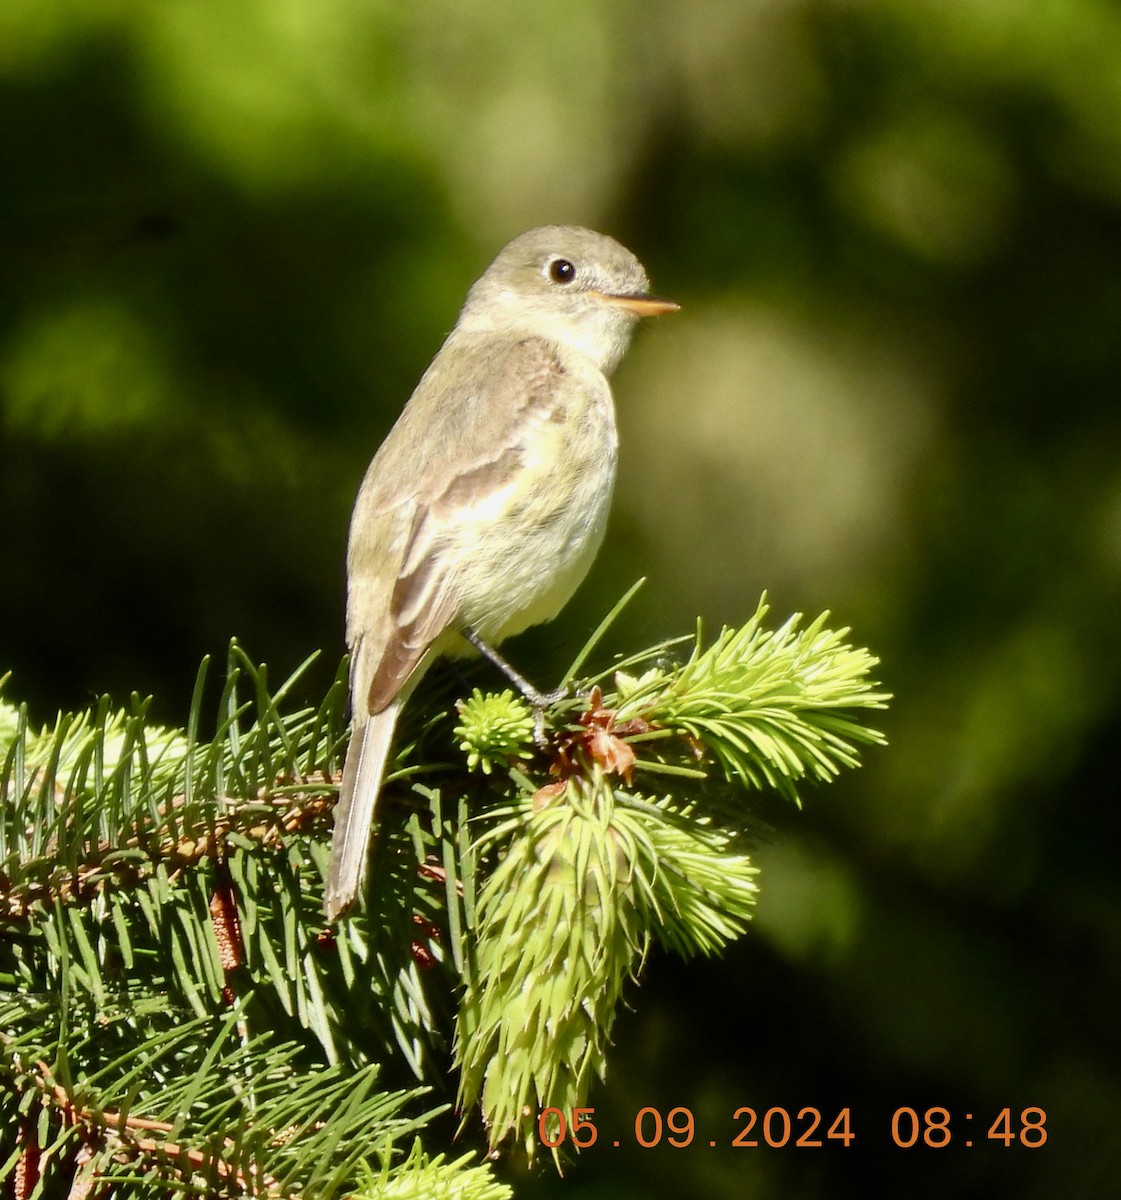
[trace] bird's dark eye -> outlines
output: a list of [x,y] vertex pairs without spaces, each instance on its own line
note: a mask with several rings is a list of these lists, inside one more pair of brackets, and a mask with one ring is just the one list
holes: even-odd
[[549,277],[558,284],[567,284],[573,281],[576,275],[576,268],[572,262],[563,258],[556,258],[549,263],[548,270]]

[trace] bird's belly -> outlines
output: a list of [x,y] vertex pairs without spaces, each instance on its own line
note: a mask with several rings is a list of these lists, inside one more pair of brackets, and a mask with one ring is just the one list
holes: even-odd
[[465,533],[474,546],[474,552],[459,559],[468,565],[457,589],[462,599],[459,621],[493,644],[555,616],[569,599],[586,574],[603,539],[615,476],[616,445],[613,414],[607,412],[578,438],[565,435],[554,425],[527,447],[524,468],[501,497],[498,512],[482,514]]

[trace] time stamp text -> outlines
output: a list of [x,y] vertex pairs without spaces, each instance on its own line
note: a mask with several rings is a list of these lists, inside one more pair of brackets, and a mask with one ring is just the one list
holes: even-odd
[[986,1145],[1033,1150],[1047,1145],[1046,1112],[1041,1107],[1002,1108],[994,1114],[956,1113],[940,1106],[923,1109],[901,1106],[875,1128],[859,1128],[848,1107],[825,1113],[810,1105],[797,1110],[776,1106],[762,1110],[741,1106],[732,1114],[730,1131],[700,1130],[691,1109],[681,1106],[663,1110],[649,1105],[637,1111],[631,1128],[609,1131],[598,1124],[594,1107],[576,1108],[567,1113],[551,1106],[538,1114],[538,1135],[543,1146],[555,1149],[567,1146],[585,1151],[596,1144],[617,1147],[630,1143],[646,1149],[666,1145],[677,1148],[700,1145],[753,1149],[796,1149],[847,1148],[874,1141],[906,1150],[923,1147],[931,1150]]

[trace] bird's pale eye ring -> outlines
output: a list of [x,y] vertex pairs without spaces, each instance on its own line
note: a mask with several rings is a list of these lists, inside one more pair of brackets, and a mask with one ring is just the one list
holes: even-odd
[[554,282],[563,285],[573,282],[576,276],[576,268],[570,260],[559,257],[550,261],[547,268],[548,277]]

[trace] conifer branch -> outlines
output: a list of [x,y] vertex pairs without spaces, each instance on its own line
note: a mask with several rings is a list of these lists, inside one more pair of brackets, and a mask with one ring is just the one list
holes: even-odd
[[[518,696],[475,690],[455,704],[411,708],[388,781],[365,904],[336,928],[324,929],[320,912],[328,821],[346,729],[346,663],[319,706],[294,705],[300,671],[275,690],[234,643],[213,706],[204,662],[182,730],[155,727],[138,696],[119,711],[108,700],[35,731],[23,710],[0,702],[0,993],[0,1126],[20,1135],[0,1156],[0,1181],[10,1175],[27,1195],[69,1169],[72,1196],[111,1188],[114,1200],[180,1190],[249,1195],[419,1195],[452,1172],[470,1197],[503,1195],[484,1170],[404,1148],[437,1112],[422,1090],[382,1092],[375,1064],[396,1058],[422,1083],[443,1087],[453,1023],[461,1114],[481,1111],[492,1147],[511,1139],[536,1153],[540,1110],[582,1108],[594,1080],[603,1077],[616,1008],[654,942],[679,954],[715,954],[747,929],[758,890],[743,791],[767,787],[798,802],[806,784],[828,782],[883,738],[865,720],[889,700],[868,677],[876,660],[818,619],[767,630],[763,602],[749,622],[706,643],[699,632],[680,663],[680,640],[648,649],[578,684],[539,721]],[[566,680],[590,661],[621,603],[581,651]]]
[[745,930],[757,896],[756,870],[742,847],[747,818],[715,802],[706,769],[713,764],[727,780],[751,788],[770,787],[796,801],[802,780],[824,782],[859,762],[858,745],[884,741],[857,714],[886,707],[888,696],[867,679],[877,660],[844,642],[848,630],[828,631],[824,614],[803,630],[794,616],[775,632],[764,629],[766,605],[762,600],[751,620],[738,630],[726,629],[706,648],[699,628],[690,657],[678,667],[667,663],[668,644],[634,657],[613,672],[614,689],[603,694],[601,675],[584,700],[562,702],[554,712],[576,720],[555,734],[548,770],[560,781],[548,785],[522,771],[526,750],[509,737],[520,716],[514,707],[504,724],[494,696],[462,704],[457,733],[471,760],[493,766],[504,755],[511,789],[508,803],[485,819],[494,823],[479,841],[498,861],[481,894],[475,944],[457,1028],[461,1110],[480,1103],[492,1146],[516,1136],[532,1158],[539,1141],[538,1114],[548,1108],[567,1113],[585,1105],[591,1082],[605,1073],[607,1041],[625,982],[637,974],[652,939],[681,954],[715,953]]

